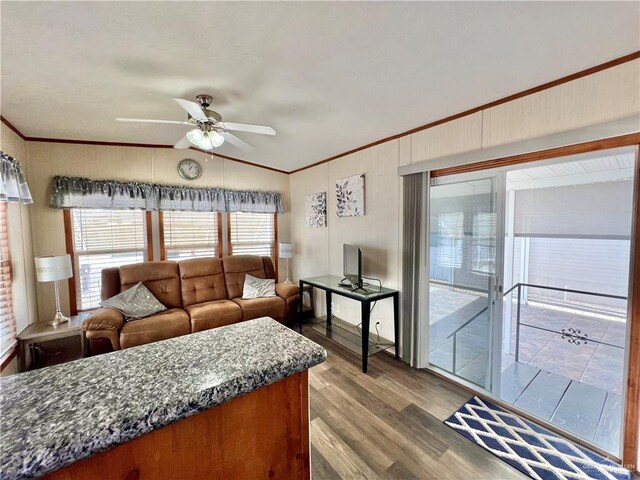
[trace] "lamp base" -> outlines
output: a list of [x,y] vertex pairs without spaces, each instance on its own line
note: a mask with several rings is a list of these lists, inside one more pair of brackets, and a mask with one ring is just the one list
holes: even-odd
[[49,325],[54,326],[58,326],[65,323],[69,321],[69,317],[64,316],[59,310],[54,317],[49,323]]

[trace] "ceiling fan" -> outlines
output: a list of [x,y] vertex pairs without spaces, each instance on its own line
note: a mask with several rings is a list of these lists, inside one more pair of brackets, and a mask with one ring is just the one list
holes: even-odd
[[270,126],[228,122],[223,122],[220,114],[208,108],[213,99],[210,95],[196,95],[196,102],[178,98],[173,98],[187,113],[187,121],[128,118],[117,118],[116,121],[127,122],[173,124],[186,125],[193,127],[173,147],[177,149],[189,149],[192,145],[205,150],[212,150],[220,146],[226,141],[244,151],[251,151],[253,146],[229,132],[236,131],[267,135],[276,135],[275,130]]

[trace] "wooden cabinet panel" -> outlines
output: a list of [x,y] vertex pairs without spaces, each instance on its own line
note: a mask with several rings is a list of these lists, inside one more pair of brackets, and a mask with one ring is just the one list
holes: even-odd
[[309,480],[308,372],[304,371],[183,420],[154,431],[89,458],[80,461],[45,476],[45,480],[155,480],[258,479]]

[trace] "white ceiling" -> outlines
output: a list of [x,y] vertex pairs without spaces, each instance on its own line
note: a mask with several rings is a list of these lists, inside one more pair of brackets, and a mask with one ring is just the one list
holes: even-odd
[[184,119],[184,113],[171,97],[192,98],[200,92],[214,95],[214,107],[227,121],[269,124],[279,133],[276,137],[238,134],[257,148],[248,154],[224,144],[219,153],[289,171],[357,147],[592,66],[640,49],[640,2],[410,2],[344,3],[208,2],[1,2],[1,113],[26,136],[70,139],[159,144],[174,144],[185,131],[179,126],[120,124],[115,117]]

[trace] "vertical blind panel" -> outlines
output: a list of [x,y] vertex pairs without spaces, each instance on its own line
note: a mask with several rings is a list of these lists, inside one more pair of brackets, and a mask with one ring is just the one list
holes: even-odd
[[8,226],[7,217],[7,202],[0,202],[0,358],[4,357],[7,352],[12,348],[15,342],[16,330],[16,323],[13,309],[12,286],[12,273],[9,246]]
[[214,212],[176,211],[163,211],[164,241],[167,260],[176,260],[199,257],[218,256],[218,214]]
[[97,308],[101,299],[101,272],[103,268],[115,267],[144,261],[146,248],[144,216],[143,211],[123,210],[73,209],[72,213],[73,229],[73,240],[75,255],[74,275],[76,284],[77,307],[80,311]]
[[229,214],[230,224],[230,243],[233,254],[245,254],[267,256],[271,257],[275,265],[275,233],[274,214],[250,213],[244,213],[236,212]]

